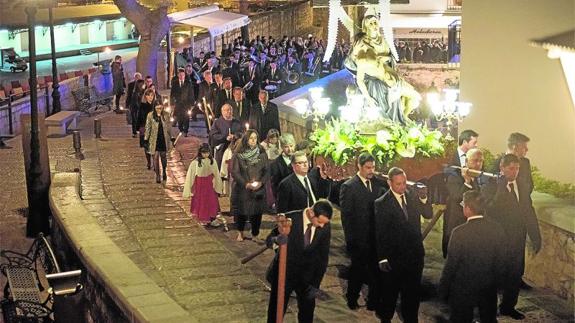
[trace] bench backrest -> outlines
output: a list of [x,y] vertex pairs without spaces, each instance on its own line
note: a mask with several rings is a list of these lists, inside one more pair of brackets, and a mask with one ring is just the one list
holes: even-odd
[[34,257],[34,265],[37,272],[41,270],[46,274],[56,273],[61,271],[58,263],[54,253],[49,243],[42,233],[37,239],[38,240],[38,244],[36,249],[36,253]]

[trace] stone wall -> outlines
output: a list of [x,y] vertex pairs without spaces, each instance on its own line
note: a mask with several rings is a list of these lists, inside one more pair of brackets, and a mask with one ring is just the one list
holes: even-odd
[[432,84],[439,89],[445,88],[449,84],[459,85],[460,73],[459,68],[455,67],[450,67],[445,64],[398,64],[398,69],[400,74],[421,93],[427,90]]
[[72,270],[81,269],[83,274],[81,281],[84,287],[81,293],[74,297],[77,304],[87,304],[83,310],[85,317],[85,322],[91,323],[100,322],[117,322],[119,323],[130,322],[123,311],[118,306],[111,296],[112,294],[107,291],[108,286],[99,281],[77,256],[73,247],[69,239],[65,234],[58,221],[53,221],[51,238],[57,258],[61,264],[66,264],[64,270]]
[[543,221],[539,221],[542,238],[543,247],[539,254],[534,255],[528,251],[526,255],[526,268],[525,277],[532,282],[538,287],[548,288],[561,297],[565,299],[571,304],[573,304],[575,297],[575,234],[554,226]]

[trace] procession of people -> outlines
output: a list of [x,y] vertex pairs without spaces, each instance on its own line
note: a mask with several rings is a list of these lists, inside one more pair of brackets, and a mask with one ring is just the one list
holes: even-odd
[[[182,196],[190,199],[190,213],[203,226],[218,226],[222,217],[219,201],[224,196],[230,200],[230,215],[234,219],[237,243],[249,240],[272,247],[280,235],[288,235],[288,245],[284,312],[292,290],[297,294],[298,322],[313,322],[315,303],[329,260],[331,221],[337,214],[328,198],[337,195],[347,252],[351,261],[344,300],[350,310],[358,310],[362,286],[367,284],[366,309],[374,312],[381,322],[391,322],[400,298],[399,312],[404,322],[418,322],[425,253],[420,219],[433,217],[432,200],[425,185],[408,184],[406,171],[396,167],[389,169],[385,177],[375,176],[376,158],[365,152],[357,157],[357,175],[337,186],[327,175],[324,163],[314,164],[305,139],[298,144],[292,134],[282,131],[277,107],[269,99],[342,67],[348,49],[342,44],[339,54],[327,64],[320,64],[315,60],[323,51],[323,43],[311,37],[306,41],[285,37],[280,41],[260,37],[247,43],[238,38],[217,57],[210,53],[189,59],[187,65],[180,67],[171,82],[169,103],[163,102],[150,77],[147,83],[138,72],[128,87],[127,100],[134,136],[139,133],[149,169],[153,169],[158,183],[166,180],[167,157],[178,135],[171,130],[176,125],[180,136],[188,136],[190,122],[203,113],[208,131],[208,142],[202,145],[188,169]],[[478,145],[479,134],[471,129],[460,133],[456,151],[446,153],[454,157],[444,173],[445,187],[448,194],[443,222],[442,248],[446,263],[438,287],[440,296],[449,304],[452,322],[473,322],[475,307],[479,307],[480,322],[497,322],[497,292],[504,291],[498,313],[518,320],[525,317],[516,308],[519,291],[523,284],[524,258],[527,236],[531,241],[536,253],[541,247],[541,238],[530,196],[533,189],[529,161],[526,157],[528,137],[519,133],[510,134],[507,153],[502,155],[491,173],[484,172],[484,156]],[[260,237],[262,214],[278,214],[280,219],[291,218],[292,228],[288,234],[276,227],[268,237]],[[277,317],[278,261],[277,253],[270,266],[268,278],[272,287],[268,311],[268,322],[275,322]],[[356,60],[358,70],[368,73],[362,60]],[[398,107],[397,116],[403,116],[404,110]],[[358,52],[352,52],[351,59],[357,59]],[[405,119],[389,117],[399,123]],[[364,89],[369,96],[374,89]]]

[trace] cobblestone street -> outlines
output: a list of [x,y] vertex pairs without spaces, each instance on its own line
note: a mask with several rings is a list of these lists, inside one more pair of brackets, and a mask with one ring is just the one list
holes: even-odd
[[[143,149],[138,146],[139,139],[132,137],[124,115],[108,113],[98,117],[102,119],[102,140],[93,139],[93,118],[83,118],[80,123],[84,160],[75,159],[71,136],[48,139],[52,172],[68,172],[81,170],[83,202],[101,226],[126,255],[181,306],[187,310],[201,322],[265,322],[269,294],[264,275],[273,253],[270,249],[245,265],[240,265],[240,259],[260,249],[261,245],[252,241],[236,242],[232,217],[226,217],[231,226],[228,233],[221,228],[204,228],[189,216],[190,200],[180,197],[188,165],[195,154],[200,143],[207,141],[201,120],[193,130],[194,136],[179,138],[177,147],[168,158],[168,182],[157,185],[153,170],[147,170]],[[1,248],[25,251],[32,241],[24,237],[27,205],[21,136],[8,142],[12,149],[0,150],[2,180],[0,242]],[[332,224],[332,239],[328,271],[322,283],[322,292],[316,308],[316,322],[378,322],[374,314],[362,307],[357,311],[348,310],[345,303],[346,272],[349,261],[344,251],[343,231],[337,211]],[[424,300],[421,305],[420,318],[422,322],[447,321],[447,306],[437,300],[435,290],[443,265],[440,248],[441,232],[439,222],[425,241],[427,254],[424,275]],[[573,308],[547,291],[536,288],[529,292],[522,291],[518,308],[528,316],[525,322],[573,322]],[[264,215],[261,237],[265,237],[274,226],[273,216]],[[295,322],[297,308],[294,298],[286,316],[286,322]],[[220,203],[224,214],[229,208],[228,199],[222,196]],[[505,317],[499,317],[499,322],[513,322]],[[393,322],[400,322],[396,315]]]

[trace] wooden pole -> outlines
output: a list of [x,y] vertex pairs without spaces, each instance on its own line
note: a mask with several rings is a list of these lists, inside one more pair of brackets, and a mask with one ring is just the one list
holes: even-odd
[[432,218],[429,223],[424,230],[422,234],[422,241],[425,240],[426,236],[429,234],[433,227],[437,222],[442,215],[443,215],[445,211],[445,207],[442,207],[436,212]]
[[277,220],[278,224],[278,229],[280,233],[277,240],[277,244],[279,245],[278,278],[277,300],[276,309],[276,323],[283,323],[283,312],[284,304],[287,300],[284,299],[285,293],[286,268],[287,260],[288,236],[291,230],[292,223],[290,218],[286,218],[284,215],[279,215]]

